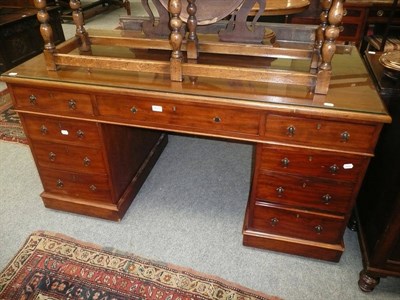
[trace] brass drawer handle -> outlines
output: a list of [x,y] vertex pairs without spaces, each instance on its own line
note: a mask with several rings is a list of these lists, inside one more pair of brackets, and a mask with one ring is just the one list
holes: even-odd
[[321,234],[323,230],[323,227],[320,225],[318,225],[314,227],[314,229],[317,234]]
[[335,164],[331,166],[330,167],[329,169],[332,174],[337,174],[339,170],[339,167]]
[[289,166],[290,160],[286,157],[281,160],[281,164],[283,168],[287,168]]
[[84,157],[83,161],[83,165],[87,167],[88,166],[91,164],[91,160],[86,156],[87,157]]
[[42,135],[46,135],[48,132],[48,130],[46,126],[45,125],[41,125],[40,130],[40,131]]
[[326,194],[322,196],[322,199],[323,203],[328,204],[331,202],[332,198],[333,197],[329,194]]
[[341,133],[341,141],[344,142],[348,142],[350,137],[350,135],[347,131],[343,131],[345,132]]
[[29,103],[32,105],[36,105],[37,103],[37,97],[34,95],[32,93],[29,97]]
[[213,118],[213,120],[215,123],[219,123],[223,120],[219,117],[217,116]]
[[287,135],[290,137],[294,136],[296,129],[293,125],[291,125],[287,127]]
[[278,195],[278,197],[282,197],[284,193],[284,191],[285,191],[283,187],[279,186],[281,187],[276,188],[276,191]]
[[280,220],[275,217],[271,219],[270,222],[271,226],[275,227],[276,226],[278,225],[279,221]]
[[76,110],[77,108],[77,104],[75,100],[74,99],[70,99],[68,102],[68,106],[70,110]]
[[50,161],[54,162],[56,159],[56,154],[54,152],[50,152],[48,155]]
[[94,192],[97,190],[97,187],[93,184],[89,186],[89,189]]
[[63,188],[64,186],[64,184],[62,180],[60,179],[59,178],[56,182],[56,187],[59,188]]
[[137,113],[138,109],[136,107],[132,107],[130,110],[133,114]]
[[80,130],[77,130],[76,134],[79,139],[82,139],[84,136],[84,131]]

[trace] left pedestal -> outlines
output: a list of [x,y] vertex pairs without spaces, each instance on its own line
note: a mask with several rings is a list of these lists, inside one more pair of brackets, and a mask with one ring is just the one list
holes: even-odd
[[[167,135],[158,131],[108,124],[103,124],[83,119],[93,113],[90,94],[65,92],[61,90],[36,89],[25,86],[8,86],[14,97],[14,104],[18,111],[32,151],[44,189],[41,196],[46,207],[54,209],[76,213],[117,221],[122,218],[167,143]],[[39,116],[38,112],[43,113],[53,111],[53,115]],[[71,118],[71,115],[80,116],[81,119]],[[54,114],[64,114],[59,116]]]

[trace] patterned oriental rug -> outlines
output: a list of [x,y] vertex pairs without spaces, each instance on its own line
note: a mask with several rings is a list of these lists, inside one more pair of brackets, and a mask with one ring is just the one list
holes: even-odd
[[18,142],[23,144],[27,144],[27,140],[20,121],[18,114],[13,110],[12,106],[11,97],[7,90],[3,90],[5,91],[0,91],[0,140],[10,141],[13,142]]
[[81,300],[92,299],[114,300],[137,299],[178,300],[219,299],[241,300],[252,299],[279,299],[279,298],[262,294],[226,281],[222,279],[199,273],[195,271],[159,262],[155,262],[129,254],[123,253],[110,249],[103,249],[98,246],[86,243],[55,233],[39,231],[31,235],[17,254],[0,275],[0,299],[29,299],[40,300],[77,299]]

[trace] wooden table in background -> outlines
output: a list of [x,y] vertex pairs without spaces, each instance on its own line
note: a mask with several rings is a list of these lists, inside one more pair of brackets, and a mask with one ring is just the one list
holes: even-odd
[[[308,8],[310,4],[310,0],[266,0],[266,8],[263,14],[264,16],[268,16],[285,15],[294,14],[302,12]],[[259,5],[257,3],[253,9],[251,15],[256,14],[259,9]]]

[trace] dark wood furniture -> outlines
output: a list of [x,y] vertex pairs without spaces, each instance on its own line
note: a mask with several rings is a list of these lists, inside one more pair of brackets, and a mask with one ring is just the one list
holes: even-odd
[[[258,247],[337,262],[344,250],[343,235],[361,183],[383,124],[391,121],[356,50],[333,56],[336,48],[334,38],[338,31],[336,19],[330,26],[326,21],[319,29],[316,47],[312,38],[300,48],[224,43],[214,40],[208,44],[200,42],[195,35],[194,1],[188,1],[188,39],[185,44],[186,58],[182,55],[179,12],[180,1],[171,0],[171,40],[154,39],[150,41],[126,31],[112,31],[105,37],[97,32],[85,32],[82,17],[76,21],[81,33],[57,48],[49,44],[43,54],[17,67],[1,77],[7,84],[25,130],[44,188],[42,199],[47,207],[114,220],[121,219],[166,143],[165,132],[169,131],[253,142],[255,147],[252,185],[243,227],[243,245]],[[322,94],[311,84],[298,78],[310,78],[310,64],[319,62],[309,58],[320,53],[318,45],[322,47],[322,57],[329,55],[330,59],[322,60],[317,72],[330,75],[323,78],[326,89]],[[283,30],[277,30],[277,44],[286,45],[280,33],[293,33],[296,38],[302,30],[286,23]],[[49,30],[43,1],[39,1],[42,26]],[[332,15],[341,15],[342,0],[334,0]],[[330,13],[329,1],[324,1],[324,21]],[[274,51],[280,55],[251,53],[260,50]],[[239,48],[248,52],[233,55]],[[327,31],[325,43],[322,26]],[[253,78],[257,73],[267,77]],[[47,33],[44,40],[51,41]]]
[[371,161],[358,197],[357,206],[358,217],[357,223],[364,268],[360,273],[359,286],[362,290],[368,292],[372,291],[379,282],[379,277],[394,276],[400,276],[400,156],[400,103],[399,99],[400,87],[400,80],[396,81],[384,75],[383,69],[379,61],[380,54],[366,53],[365,59],[375,81],[378,90],[392,117],[393,122],[384,126],[376,148],[376,155]]
[[[399,33],[400,27],[400,10],[398,10],[398,0],[393,0],[390,8],[388,12],[385,16],[386,21],[379,32],[376,30],[371,30],[372,34],[367,36],[364,43],[367,43],[367,51],[373,51],[386,52],[400,49],[400,37]],[[383,16],[386,13],[383,11],[379,14]],[[395,17],[397,13],[397,18]]]
[[[352,43],[362,48],[362,53],[365,48],[364,38],[368,35],[381,33],[389,17],[391,9],[392,0],[379,0],[381,1],[365,0],[359,1],[347,0],[344,4],[344,9],[345,7],[341,28],[341,33],[338,39],[338,41],[346,43]],[[299,14],[289,16],[288,22],[300,24],[319,24],[319,0],[312,0],[309,9]],[[400,10],[395,13],[395,23],[400,24]]]
[[[4,7],[23,8],[34,7],[34,0],[1,0],[0,5],[0,7]],[[50,6],[54,6],[55,4],[55,0],[50,0],[46,3]]]
[[[120,7],[124,7],[127,11],[127,14],[130,15],[131,14],[130,7],[130,2],[127,0],[82,0],[81,3],[82,12],[87,20],[97,15]],[[72,16],[73,11],[70,7],[70,0],[54,0],[60,8],[62,20],[66,22],[74,20]]]
[[[12,6],[1,6],[0,2],[0,38],[1,42],[0,53],[0,71],[3,72],[40,53],[43,51],[44,45],[43,39],[40,33],[40,24],[36,17],[37,9],[33,7],[25,7],[27,8]],[[64,34],[62,28],[60,15],[57,7],[49,7],[48,10],[50,17],[49,21],[53,28],[55,44],[59,44],[65,40]]]

